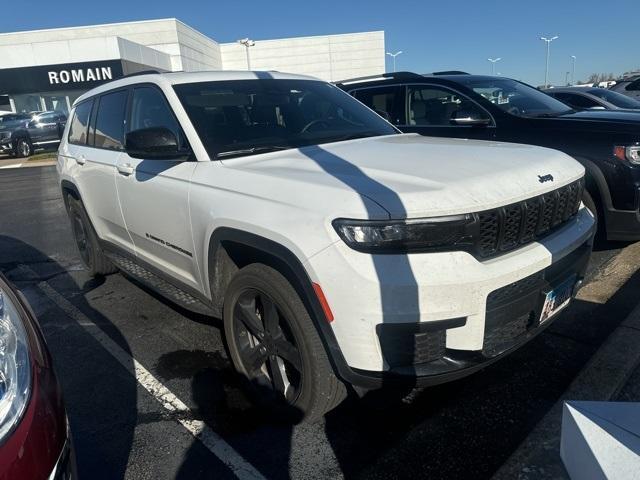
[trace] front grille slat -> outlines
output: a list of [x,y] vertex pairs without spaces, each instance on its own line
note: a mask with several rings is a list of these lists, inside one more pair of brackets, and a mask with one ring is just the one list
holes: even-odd
[[540,238],[566,222],[576,214],[579,208],[583,189],[583,179],[558,189],[517,203],[486,211],[477,214],[479,233],[475,248],[477,256],[481,258],[487,258],[496,254],[509,251]]

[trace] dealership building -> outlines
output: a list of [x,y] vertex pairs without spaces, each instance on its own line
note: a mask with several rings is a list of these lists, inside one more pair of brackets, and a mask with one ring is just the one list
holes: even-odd
[[266,40],[257,40],[250,46],[238,43],[219,43],[176,19],[157,20],[9,33],[0,34],[0,111],[28,112],[39,110],[57,110],[68,112],[74,100],[84,92],[102,83],[136,72],[148,70],[167,71],[240,70],[273,70],[311,75],[329,81],[383,73],[385,69],[384,31],[380,31]]

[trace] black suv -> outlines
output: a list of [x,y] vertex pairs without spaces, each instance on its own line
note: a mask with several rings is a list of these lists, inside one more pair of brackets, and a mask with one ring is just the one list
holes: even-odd
[[587,168],[587,189],[583,200],[599,219],[600,232],[611,240],[640,240],[640,113],[608,111],[575,111],[563,103],[524,83],[504,77],[470,75],[463,72],[441,72],[428,75],[401,72],[379,76],[342,81],[337,85],[376,111],[404,132],[431,136],[467,138],[533,144],[560,150],[574,157]]
[[66,124],[67,117],[63,112],[55,111],[45,111],[32,114],[10,114],[0,117],[0,153],[5,153],[19,157],[29,157],[36,149],[57,148]]

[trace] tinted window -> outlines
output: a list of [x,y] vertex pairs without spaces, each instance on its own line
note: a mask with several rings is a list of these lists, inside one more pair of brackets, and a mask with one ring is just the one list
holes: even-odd
[[25,121],[30,120],[31,116],[26,114],[8,114],[6,115],[0,116],[0,123],[5,123],[5,124]]
[[254,154],[363,137],[384,135],[398,133],[394,127],[346,93],[336,87],[324,82],[307,80],[296,80],[260,79],[261,80],[218,81],[176,85],[174,88],[210,156],[221,158]]
[[554,94],[554,97],[560,100],[570,106],[577,109],[586,109],[597,106],[601,106],[598,102],[582,95],[570,93],[562,92],[558,92]]
[[431,86],[408,86],[409,124],[412,125],[452,126],[451,119],[457,116],[480,118],[485,118],[489,116],[472,101],[450,90],[439,87]]
[[405,124],[406,120],[404,110],[403,94],[404,88],[395,86],[388,86],[390,87],[368,88],[355,91],[353,95],[360,101],[394,124],[399,125]]
[[99,100],[97,115],[95,123],[94,144],[97,147],[109,149],[119,150],[123,149],[124,139],[124,125],[126,104],[128,95],[127,91],[119,91],[112,93],[102,95]]
[[165,127],[172,131],[179,140],[182,137],[181,130],[178,123],[162,93],[158,89],[151,87],[134,88],[131,111],[131,117],[129,129],[130,131],[155,127]]
[[589,93],[603,99],[612,104],[620,108],[631,109],[640,109],[640,102],[632,98],[622,94],[609,90],[600,88],[589,89]]
[[636,91],[640,90],[640,79],[639,79],[632,82],[625,87],[625,90],[630,91]]
[[550,116],[565,113],[569,110],[565,104],[530,86],[514,80],[503,78],[476,77],[469,75],[458,75],[456,81],[471,89],[504,111],[514,115],[527,116]]
[[90,100],[77,105],[75,111],[70,127],[68,139],[70,143],[82,145],[86,144],[87,138],[89,118],[91,112],[91,108],[93,104],[93,100]]

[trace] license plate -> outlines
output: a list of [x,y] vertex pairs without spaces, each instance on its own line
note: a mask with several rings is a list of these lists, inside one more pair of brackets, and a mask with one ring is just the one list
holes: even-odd
[[576,281],[576,274],[567,279],[551,291],[547,293],[543,306],[540,319],[540,323],[542,324],[569,304],[571,299]]

